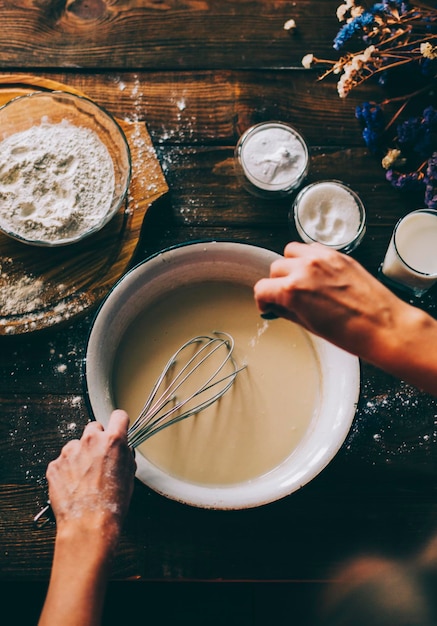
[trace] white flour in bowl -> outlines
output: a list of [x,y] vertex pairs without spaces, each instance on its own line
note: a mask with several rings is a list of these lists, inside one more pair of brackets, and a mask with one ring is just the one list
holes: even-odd
[[115,185],[114,169],[111,157],[106,147],[95,132],[87,128],[74,126],[64,119],[61,123],[53,124],[43,120],[41,124],[14,134],[0,142],[0,227],[7,232],[32,241],[55,242],[78,237],[101,223],[111,206]]

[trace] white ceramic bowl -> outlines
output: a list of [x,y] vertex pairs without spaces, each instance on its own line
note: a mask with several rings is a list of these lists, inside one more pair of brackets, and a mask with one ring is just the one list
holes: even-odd
[[[117,348],[124,333],[139,313],[162,295],[183,284],[213,280],[227,280],[239,285],[252,286],[260,278],[268,275],[270,264],[280,256],[265,249],[246,244],[219,242],[209,242],[185,245],[162,252],[134,268],[119,281],[104,302],[95,319],[90,333],[86,356],[86,383],[90,406],[95,418],[105,425],[114,407],[111,388],[112,369]],[[301,442],[288,458],[270,472],[252,480],[225,486],[208,486],[188,483],[167,474],[148,461],[142,454],[137,453],[137,478],[162,495],[181,502],[199,507],[222,509],[238,509],[254,507],[285,497],[312,480],[334,457],[346,438],[354,417],[359,394],[360,374],[358,359],[318,337],[310,335],[319,360],[321,375],[321,409]]]

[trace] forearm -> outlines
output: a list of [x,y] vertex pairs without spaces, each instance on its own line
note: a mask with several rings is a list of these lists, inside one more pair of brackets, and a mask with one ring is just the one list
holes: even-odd
[[402,304],[394,318],[393,325],[381,329],[369,344],[368,350],[359,356],[397,377],[437,397],[437,321],[421,310],[406,304]]
[[58,531],[56,540],[52,571],[47,596],[38,626],[52,626],[57,623],[66,626],[96,626],[100,624],[103,604],[112,551],[108,547],[108,540],[99,532],[91,531],[73,535],[69,532]]

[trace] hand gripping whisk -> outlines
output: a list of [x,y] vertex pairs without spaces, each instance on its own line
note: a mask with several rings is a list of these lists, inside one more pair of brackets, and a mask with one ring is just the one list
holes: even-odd
[[[139,415],[128,429],[128,443],[132,448],[136,448],[152,436],[171,425],[197,414],[219,400],[232,386],[238,373],[247,366],[238,366],[233,356],[234,338],[227,333],[215,331],[211,336],[201,335],[194,337],[181,346],[168,361],[152,389]],[[47,516],[51,511],[49,500],[32,521],[37,528],[43,527],[49,520]]]

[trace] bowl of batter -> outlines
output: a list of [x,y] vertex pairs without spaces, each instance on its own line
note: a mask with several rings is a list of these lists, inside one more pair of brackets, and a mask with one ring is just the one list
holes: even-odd
[[92,325],[87,348],[85,377],[90,407],[95,418],[105,425],[113,408],[124,408],[133,420],[139,413],[150,389],[168,359],[180,345],[192,337],[217,331],[229,333],[235,340],[234,356],[238,364],[245,366],[230,389],[221,400],[202,412],[156,434],[137,449],[137,478],[163,496],[194,506],[221,509],[239,509],[259,506],[289,495],[316,477],[336,454],[344,442],[354,418],[360,383],[358,359],[303,329],[298,325],[282,319],[268,321],[261,318],[253,298],[253,286],[259,278],[268,275],[270,264],[280,256],[268,250],[247,244],[220,242],[208,242],[184,245],[164,251],[140,264],[125,275],[106,298]]

